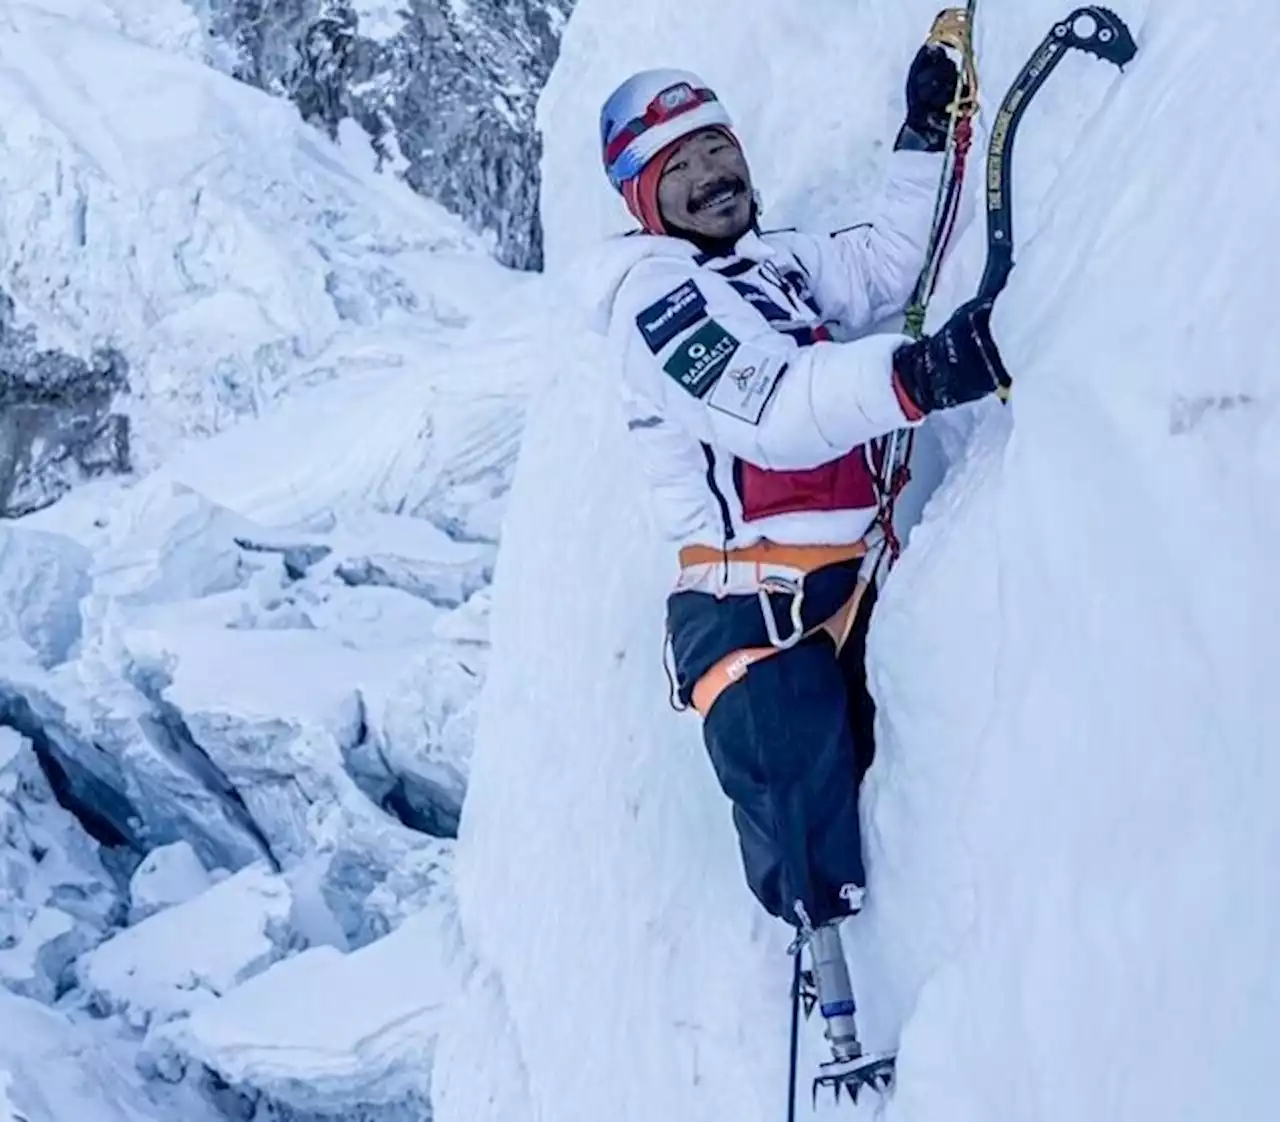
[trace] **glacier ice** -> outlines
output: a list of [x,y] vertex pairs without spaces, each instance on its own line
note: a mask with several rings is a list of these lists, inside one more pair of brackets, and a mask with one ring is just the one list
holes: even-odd
[[[109,341],[128,359],[129,392],[108,402],[129,415],[136,472],[82,483],[58,502],[0,528],[0,910],[0,1101],[30,1122],[260,1114],[300,1122],[357,1110],[394,1122],[422,1113],[440,1020],[461,975],[452,861],[487,650],[488,591],[529,389],[550,367],[527,353],[536,306],[517,306],[499,323],[472,323],[525,283],[498,267],[458,222],[294,119],[291,110],[202,67],[198,26],[177,0],[21,0],[0,15],[0,97],[12,159],[0,173],[0,282],[13,299],[9,347],[87,356]],[[361,1004],[358,1017],[311,1013],[324,983]],[[261,1006],[285,1001],[265,1038]]]

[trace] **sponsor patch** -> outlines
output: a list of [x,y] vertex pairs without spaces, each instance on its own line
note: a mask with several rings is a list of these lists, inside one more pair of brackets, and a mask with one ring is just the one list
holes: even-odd
[[784,361],[746,348],[739,351],[735,359],[720,377],[706,403],[710,406],[753,425],[759,425],[765,408],[787,367]]
[[674,339],[681,333],[706,318],[706,300],[694,280],[690,280],[641,312],[635,319],[649,350],[656,356]]
[[665,371],[690,393],[699,398],[706,395],[739,349],[739,341],[714,320],[709,321],[682,341],[664,364]]

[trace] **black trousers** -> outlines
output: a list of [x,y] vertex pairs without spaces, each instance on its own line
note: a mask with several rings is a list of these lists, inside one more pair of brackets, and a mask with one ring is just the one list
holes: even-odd
[[704,720],[704,740],[721,787],[732,802],[746,880],[767,912],[798,926],[797,901],[815,926],[851,911],[842,889],[866,885],[859,816],[859,786],[874,757],[874,706],[867,689],[865,670],[866,630],[874,604],[874,585],[864,598],[854,630],[838,658],[831,638],[822,632],[751,667],[743,680],[725,690]]

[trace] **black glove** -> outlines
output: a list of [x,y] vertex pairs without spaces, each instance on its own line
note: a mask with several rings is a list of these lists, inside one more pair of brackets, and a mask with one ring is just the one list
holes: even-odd
[[961,306],[935,334],[899,348],[894,355],[895,376],[902,392],[925,414],[978,400],[1011,383],[990,330],[990,317],[994,299],[977,298]]
[[906,87],[907,114],[905,122],[894,148],[942,152],[945,148],[949,124],[948,108],[955,99],[959,74],[957,66],[942,47],[926,45],[919,50],[909,70]]

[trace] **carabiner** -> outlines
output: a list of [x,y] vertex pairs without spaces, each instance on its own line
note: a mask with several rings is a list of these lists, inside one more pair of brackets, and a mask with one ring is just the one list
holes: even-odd
[[[757,591],[765,626],[771,645],[780,650],[787,650],[796,646],[804,637],[802,614],[804,591],[802,582],[791,582],[779,577],[770,577],[762,581]],[[791,595],[790,619],[792,630],[790,635],[784,640],[779,634],[769,595],[771,590]]]

